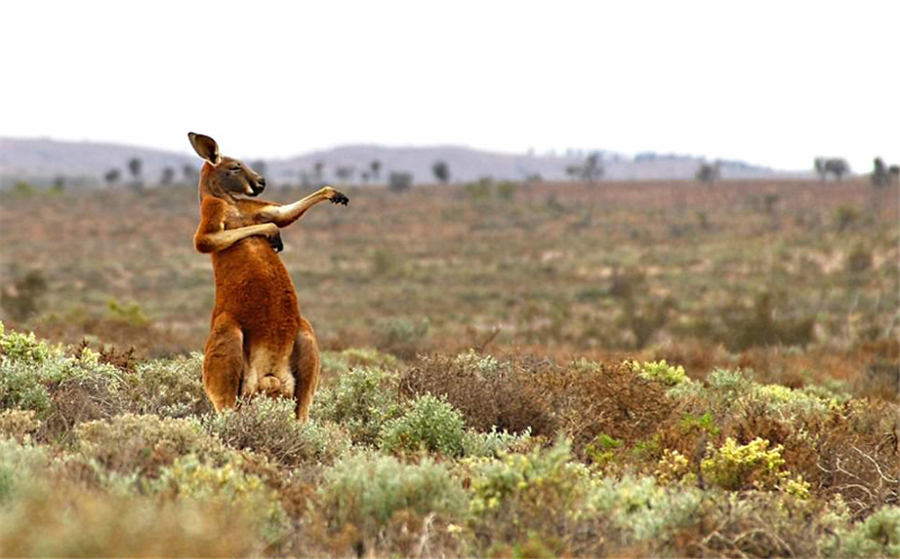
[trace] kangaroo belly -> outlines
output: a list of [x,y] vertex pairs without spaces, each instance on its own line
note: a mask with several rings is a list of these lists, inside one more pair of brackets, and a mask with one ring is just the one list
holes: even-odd
[[251,238],[237,243],[232,247],[213,256],[216,290],[215,316],[225,311],[237,320],[247,339],[287,338],[293,340],[299,328],[300,314],[294,286],[281,260],[263,239]]
[[245,366],[241,383],[241,395],[246,397],[262,392],[272,396],[294,397],[295,380],[290,369],[290,359],[301,322],[294,286],[281,260],[264,239],[244,239],[227,250],[213,255],[216,290],[215,316],[225,312],[236,320],[243,334]]

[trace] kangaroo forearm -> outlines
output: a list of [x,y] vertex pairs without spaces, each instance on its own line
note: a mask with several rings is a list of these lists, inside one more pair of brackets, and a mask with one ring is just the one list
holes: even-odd
[[202,253],[208,253],[221,251],[231,246],[235,243],[248,237],[261,235],[265,236],[270,229],[264,224],[252,225],[230,230],[226,230],[215,232],[198,234],[195,238],[195,246],[198,251]]
[[279,227],[285,227],[291,224],[301,217],[305,212],[313,206],[328,199],[326,191],[322,189],[301,199],[293,203],[280,206],[274,206],[266,209],[263,214],[263,218],[275,224]]

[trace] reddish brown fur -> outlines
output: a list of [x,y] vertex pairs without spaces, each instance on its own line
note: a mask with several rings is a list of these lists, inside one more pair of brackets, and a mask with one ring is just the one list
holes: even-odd
[[310,323],[301,317],[293,283],[274,247],[281,247],[278,229],[294,223],[310,206],[325,200],[346,204],[348,198],[328,186],[296,203],[287,205],[246,198],[262,192],[265,180],[239,161],[219,155],[217,146],[211,138],[190,134],[191,141],[198,153],[206,160],[200,173],[201,220],[194,238],[196,250],[211,254],[214,271],[216,294],[203,368],[204,388],[217,411],[235,406],[238,396],[250,396],[257,393],[295,398],[297,418],[305,421],[318,380],[319,360],[316,339]]

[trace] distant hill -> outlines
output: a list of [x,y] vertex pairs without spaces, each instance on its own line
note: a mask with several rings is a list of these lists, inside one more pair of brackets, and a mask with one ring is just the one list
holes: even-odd
[[[302,174],[312,177],[315,162],[323,162],[323,181],[338,182],[335,172],[338,167],[350,167],[355,170],[349,182],[362,182],[361,174],[374,159],[381,162],[381,182],[392,171],[411,172],[416,183],[435,183],[431,165],[440,159],[448,164],[452,181],[468,181],[488,176],[498,179],[520,180],[536,174],[547,180],[566,179],[566,167],[581,163],[585,154],[547,155],[498,153],[457,146],[389,147],[373,145],[347,145],[282,159],[265,160],[266,173],[275,183],[300,182]],[[134,156],[142,160],[142,175],[148,183],[157,183],[165,167],[173,167],[177,181],[182,179],[184,166],[199,169],[199,160],[191,154],[109,143],[59,141],[47,139],[0,138],[0,186],[8,186],[18,179],[47,182],[58,176],[66,176],[68,184],[97,184],[109,169],[120,168],[123,182],[128,180],[127,161]],[[603,152],[605,178],[617,180],[691,179],[704,159],[692,156],[645,153],[632,158],[611,152]],[[780,171],[736,161],[721,162],[722,178],[743,178],[785,176],[798,176],[796,172]]]

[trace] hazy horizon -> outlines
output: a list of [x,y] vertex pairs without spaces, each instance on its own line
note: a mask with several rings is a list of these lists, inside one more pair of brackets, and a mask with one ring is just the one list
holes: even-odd
[[15,87],[5,87],[0,108],[1,136],[124,144],[189,153],[185,132],[193,130],[216,136],[225,152],[253,158],[277,159],[343,145],[423,146],[450,145],[510,154],[602,150],[632,156],[643,151],[735,160],[786,170],[807,170],[816,155],[847,157],[855,172],[867,171],[875,155],[895,163],[900,157],[894,136],[900,117],[891,109],[896,75],[889,70],[892,32],[900,7],[886,2],[855,3],[852,9],[809,3],[760,2],[748,7],[711,2],[602,4],[582,2],[555,2],[552,9],[512,2],[435,4],[342,2],[287,8],[265,1],[247,9],[236,3],[181,4],[172,2],[144,4],[38,2],[5,6],[9,29],[0,39],[0,47],[11,53],[6,74],[17,79]]

